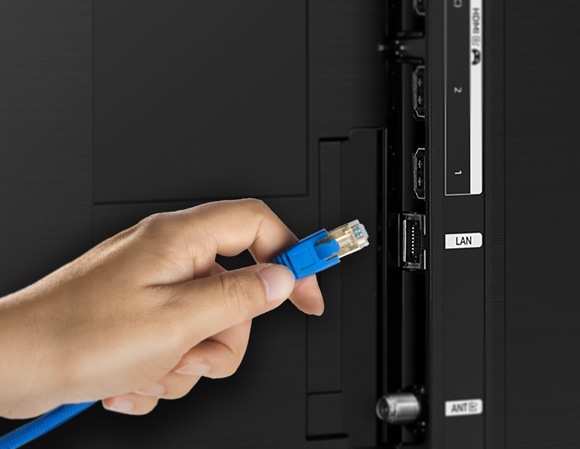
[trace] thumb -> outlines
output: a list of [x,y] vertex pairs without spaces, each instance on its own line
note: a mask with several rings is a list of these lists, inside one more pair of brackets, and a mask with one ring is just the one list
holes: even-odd
[[217,275],[186,282],[170,287],[175,290],[173,296],[180,304],[179,308],[181,317],[185,320],[186,332],[198,341],[202,340],[242,322],[250,320],[279,306],[293,291],[295,280],[294,276],[288,268],[277,264],[261,264],[250,267],[224,272]]

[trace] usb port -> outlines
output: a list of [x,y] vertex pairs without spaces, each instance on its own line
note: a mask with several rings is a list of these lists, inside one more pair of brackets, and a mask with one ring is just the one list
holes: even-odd
[[414,192],[416,196],[419,200],[425,200],[426,192],[426,154],[424,148],[418,148],[413,156],[413,180]]
[[426,267],[426,236],[425,215],[414,213],[403,213],[400,217],[401,243],[401,267],[410,270],[424,270]]
[[413,106],[414,112],[416,117],[420,119],[424,119],[426,107],[425,106],[426,101],[425,90],[425,66],[421,65],[414,70],[413,75],[412,83],[413,95]]
[[428,0],[413,0],[413,7],[416,14],[421,16],[425,16],[426,12],[426,1]]

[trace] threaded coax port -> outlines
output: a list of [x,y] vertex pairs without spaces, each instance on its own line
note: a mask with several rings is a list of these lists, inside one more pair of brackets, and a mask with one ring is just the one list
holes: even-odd
[[380,398],[376,406],[376,413],[378,418],[392,425],[397,425],[410,424],[416,421],[421,414],[421,404],[418,398],[414,394],[408,393],[398,393],[394,394],[386,395]]

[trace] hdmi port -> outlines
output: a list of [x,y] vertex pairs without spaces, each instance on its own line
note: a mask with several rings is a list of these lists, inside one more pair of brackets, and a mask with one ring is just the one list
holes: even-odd
[[419,200],[425,200],[426,192],[426,157],[425,148],[418,148],[413,156],[413,180],[414,192],[416,196]]
[[425,215],[414,213],[402,213],[400,217],[401,245],[401,267],[410,270],[424,270],[426,267],[426,236]]
[[426,107],[425,106],[426,102],[425,87],[425,66],[421,65],[414,70],[413,75],[412,83],[413,95],[413,106],[414,112],[416,117],[420,119],[424,119]]

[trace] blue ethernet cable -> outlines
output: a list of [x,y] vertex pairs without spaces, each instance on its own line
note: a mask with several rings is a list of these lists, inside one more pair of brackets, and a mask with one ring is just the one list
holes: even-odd
[[16,449],[38,438],[64,423],[85,410],[91,406],[96,402],[86,402],[88,403],[70,404],[60,406],[32,421],[16,429],[0,438],[0,449]]
[[368,246],[368,234],[365,228],[359,221],[355,220],[328,232],[323,229],[301,240],[291,247],[273,258],[272,262],[284,265],[291,270],[297,280],[317,273],[327,269],[339,263],[341,258]]
[[[291,270],[297,280],[317,273],[327,269],[339,263],[341,258],[368,246],[368,234],[365,228],[359,221],[355,220],[329,232],[323,229],[301,240],[272,259],[272,262],[284,265]],[[63,405],[20,427],[0,438],[0,449],[16,449],[47,433],[92,406],[96,402],[87,402],[87,403]]]

